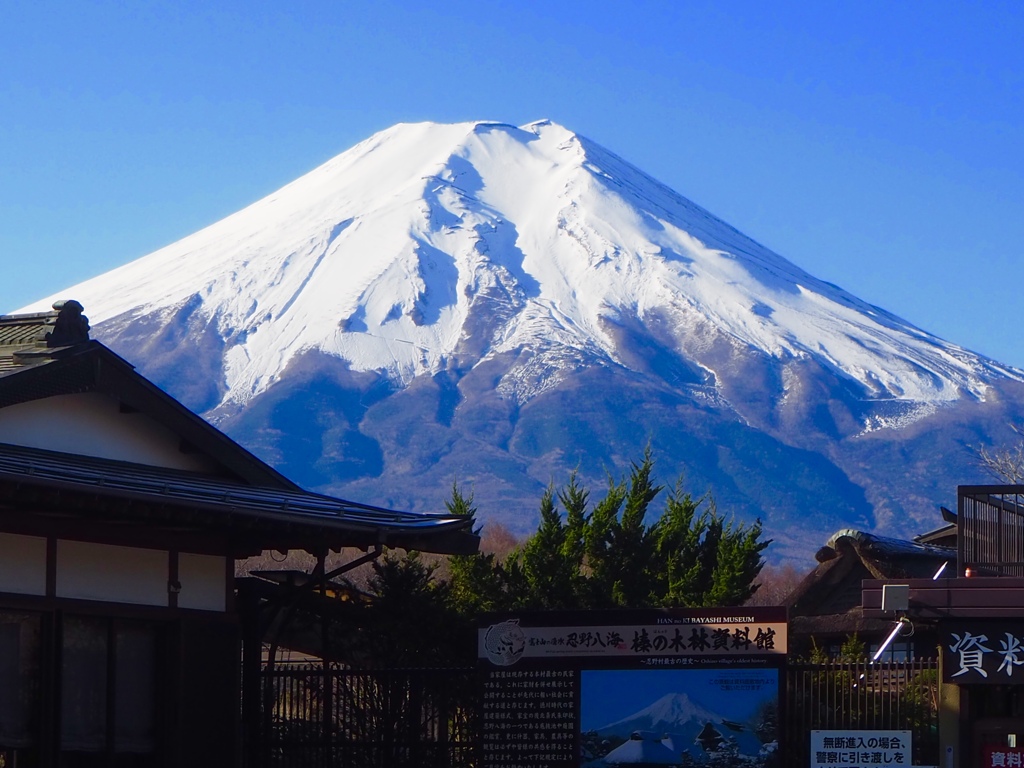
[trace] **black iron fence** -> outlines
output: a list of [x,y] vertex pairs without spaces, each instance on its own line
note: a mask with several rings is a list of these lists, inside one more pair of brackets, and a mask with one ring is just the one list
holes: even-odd
[[937,765],[939,761],[938,716],[938,661],[933,659],[881,663],[832,661],[821,663],[789,663],[787,671],[786,709],[784,729],[788,766],[810,765],[810,731],[818,730],[910,730],[912,735],[913,765]]
[[263,723],[259,731],[258,768],[383,768],[471,766],[475,731],[475,678],[472,669],[353,670],[330,664],[279,665],[262,671]]
[[[254,768],[476,768],[478,761],[477,676],[473,668],[404,670],[355,670],[329,665],[281,665],[262,671],[263,708],[258,748],[250,751]],[[787,765],[809,765],[811,730],[911,730],[914,764],[938,765],[937,663],[934,659],[872,664],[861,662],[790,663],[787,670],[784,733]]]

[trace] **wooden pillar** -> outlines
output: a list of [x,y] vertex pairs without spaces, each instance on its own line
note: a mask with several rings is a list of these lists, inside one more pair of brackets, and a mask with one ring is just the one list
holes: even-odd
[[944,674],[944,662],[943,653],[939,652],[938,686],[939,768],[968,768],[970,764],[969,758],[962,753],[961,727],[961,690],[958,685],[943,682]]
[[242,639],[242,666],[241,671],[242,693],[242,736],[244,765],[248,768],[262,768],[266,753],[262,728],[264,720],[261,716],[262,652],[262,628],[260,618],[260,599],[252,590],[246,589],[244,584],[239,584],[238,599]]

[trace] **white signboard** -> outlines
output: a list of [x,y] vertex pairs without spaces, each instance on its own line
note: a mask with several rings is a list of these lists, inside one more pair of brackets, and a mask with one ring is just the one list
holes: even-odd
[[813,730],[811,734],[810,768],[875,768],[879,766],[911,766],[911,731],[904,730]]

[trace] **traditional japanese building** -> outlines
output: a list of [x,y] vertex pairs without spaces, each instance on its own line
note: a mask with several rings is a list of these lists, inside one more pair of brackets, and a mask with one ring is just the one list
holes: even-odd
[[862,584],[862,604],[864,617],[911,625],[934,623],[941,668],[940,703],[940,733],[943,768],[967,768],[1024,765],[1024,486],[959,486],[957,514],[948,518],[946,536],[951,525],[957,533],[957,565],[932,578],[868,579]]
[[[867,615],[861,604],[861,592],[863,580],[887,580],[928,579],[945,567],[954,570],[957,554],[955,547],[925,543],[923,536],[914,541],[895,539],[852,529],[844,529],[834,533],[815,555],[818,564],[785,600],[789,613],[790,655],[795,658],[809,658],[814,648],[829,657],[838,657],[845,642],[856,635],[870,655],[876,653],[894,627],[890,617]],[[915,658],[934,658],[937,639],[934,622],[921,622],[912,636],[902,636],[889,643],[883,652],[885,660],[901,660]],[[939,538],[940,542],[949,543],[949,538]]]
[[304,491],[167,395],[107,347],[90,338],[81,305],[68,301],[55,312],[0,317],[0,766],[80,767],[233,766],[240,761],[242,679],[254,673],[242,663],[245,627],[257,627],[247,635],[245,657],[259,666],[259,621],[247,617],[236,599],[234,561],[267,550],[305,549],[318,558],[318,579],[327,580],[323,564],[328,551],[358,546],[372,559],[386,546],[449,553],[475,552],[478,541],[468,517],[402,513]]

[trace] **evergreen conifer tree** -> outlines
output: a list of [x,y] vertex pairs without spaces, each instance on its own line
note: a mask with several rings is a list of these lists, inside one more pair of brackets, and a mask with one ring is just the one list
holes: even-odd
[[[694,607],[743,604],[757,589],[755,581],[763,565],[762,554],[771,541],[762,539],[763,531],[760,521],[748,526],[727,521],[718,512],[709,494],[696,499],[684,490],[681,479],[667,496],[662,514],[650,522],[651,506],[663,489],[652,481],[654,459],[649,448],[639,463],[633,463],[628,480],[609,479],[607,493],[590,508],[590,492],[581,485],[575,472],[559,492],[549,487],[541,498],[539,527],[533,536],[501,562],[491,554],[452,559],[452,593],[460,609],[472,613],[483,610],[672,607]],[[472,502],[454,488],[449,511],[473,512]]]

